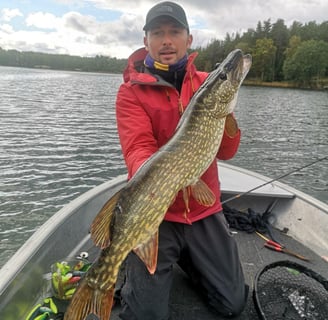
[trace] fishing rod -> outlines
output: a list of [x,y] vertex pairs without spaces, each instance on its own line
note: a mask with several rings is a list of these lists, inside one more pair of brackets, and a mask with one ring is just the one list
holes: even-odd
[[325,160],[328,159],[328,156],[324,156],[326,157],[320,158],[310,163],[298,168],[294,169],[291,171],[280,176],[255,187],[247,191],[240,193],[221,202],[222,205],[235,199],[239,198],[252,192],[275,181],[279,180],[292,174],[296,172],[300,171],[317,163]]

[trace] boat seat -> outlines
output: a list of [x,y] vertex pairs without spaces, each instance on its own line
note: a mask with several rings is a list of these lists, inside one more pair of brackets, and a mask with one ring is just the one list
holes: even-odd
[[[227,164],[220,162],[219,167],[219,176],[221,185],[221,189],[222,193],[229,194],[239,194],[244,193],[252,189],[262,185],[270,181],[271,179],[259,174],[237,167],[230,166]],[[294,198],[295,194],[281,187],[280,187],[278,183],[271,182],[249,193],[249,195],[264,196],[268,197],[283,198]]]

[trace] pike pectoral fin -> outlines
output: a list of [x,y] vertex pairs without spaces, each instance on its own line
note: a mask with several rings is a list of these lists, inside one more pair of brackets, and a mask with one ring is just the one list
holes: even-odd
[[191,192],[191,186],[188,186],[182,189],[184,204],[185,202],[186,213],[189,213],[190,212],[189,203],[189,199]]
[[82,281],[75,292],[67,310],[66,309],[64,320],[76,320],[87,319],[87,315],[93,314],[102,320],[109,319],[113,303],[114,292],[115,286],[109,290],[103,291],[96,289],[91,288],[86,281]]
[[154,274],[157,266],[158,248],[158,232],[156,232],[156,233],[152,235],[150,239],[145,243],[141,245],[140,245],[134,249],[133,250],[144,263],[150,273],[150,274]]
[[100,246],[103,249],[109,246],[111,239],[111,231],[115,221],[115,207],[120,194],[120,191],[107,201],[94,220],[91,226],[91,236],[96,246]]
[[216,198],[214,194],[210,188],[209,188],[205,182],[200,179],[196,182],[196,183],[190,186],[192,196],[198,203],[204,206],[211,206],[215,204]]

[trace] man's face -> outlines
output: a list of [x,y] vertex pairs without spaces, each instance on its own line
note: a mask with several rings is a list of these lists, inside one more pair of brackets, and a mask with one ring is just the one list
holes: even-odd
[[144,38],[144,42],[146,49],[154,60],[159,62],[165,64],[171,65],[177,62],[182,58],[183,58],[187,51],[190,47],[192,42],[192,36],[188,32],[188,31],[175,21],[175,20],[163,17],[158,19],[154,22],[150,28],[146,33]]

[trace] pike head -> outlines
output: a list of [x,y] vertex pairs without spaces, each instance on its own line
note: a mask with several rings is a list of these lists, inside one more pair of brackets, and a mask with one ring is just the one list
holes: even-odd
[[200,88],[199,95],[195,95],[193,99],[197,98],[197,102],[204,108],[213,110],[215,118],[220,118],[224,117],[233,111],[237,102],[238,91],[250,68],[252,63],[251,54],[243,55],[242,50],[236,49],[227,56],[222,63],[217,66],[216,69],[211,72]]

